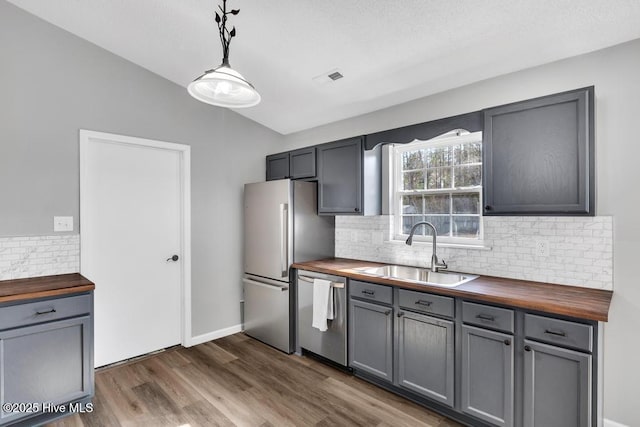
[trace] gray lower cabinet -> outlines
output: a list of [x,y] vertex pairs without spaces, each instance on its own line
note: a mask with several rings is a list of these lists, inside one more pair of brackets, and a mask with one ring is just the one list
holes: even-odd
[[357,370],[361,370],[384,380],[392,381],[393,375],[393,309],[390,307],[357,300],[350,298],[349,341],[349,365]]
[[[88,399],[93,395],[93,339],[92,306],[90,296],[85,296],[54,299],[0,307],[0,311],[7,314],[0,323],[0,399],[2,406],[0,413],[0,425],[8,425],[24,420],[26,424],[38,424],[70,411],[68,406],[63,413],[60,406]],[[75,317],[52,320],[58,315],[71,314],[74,310],[78,312]],[[16,319],[21,319],[24,325],[16,328]],[[30,417],[36,417],[34,422]],[[47,409],[44,404],[50,405]]]
[[452,321],[440,319],[430,316],[403,311],[399,311],[397,316],[398,352],[398,385],[451,407],[454,405],[454,325]]
[[465,325],[462,329],[462,347],[461,404],[463,412],[495,425],[508,427],[513,425],[514,413],[514,352],[513,337],[507,334]]
[[412,290],[394,288],[380,284],[349,280],[349,364],[358,374],[395,392],[413,399],[469,425],[489,425],[503,427],[594,427],[596,423],[595,395],[597,375],[594,361],[598,356],[596,323],[578,319],[559,318],[507,307],[500,307]]
[[524,401],[523,405],[524,419],[524,427],[570,427],[591,426],[592,402],[592,355],[551,345],[525,340],[524,355]]

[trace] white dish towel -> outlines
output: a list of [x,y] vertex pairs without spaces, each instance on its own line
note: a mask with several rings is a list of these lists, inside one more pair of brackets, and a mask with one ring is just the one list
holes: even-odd
[[333,288],[330,281],[322,279],[314,278],[313,289],[313,316],[312,327],[316,328],[323,332],[328,329],[327,320],[331,320],[334,319]]

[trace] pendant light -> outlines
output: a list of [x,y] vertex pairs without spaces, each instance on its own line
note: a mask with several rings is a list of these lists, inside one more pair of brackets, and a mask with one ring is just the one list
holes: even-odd
[[189,84],[188,91],[191,96],[202,102],[218,106],[232,108],[243,108],[257,105],[260,101],[261,97],[252,84],[245,79],[242,75],[229,66],[229,48],[232,38],[236,36],[236,30],[234,26],[230,32],[226,27],[228,15],[237,15],[240,10],[235,8],[227,12],[226,5],[227,0],[223,0],[222,7],[218,6],[221,13],[215,12],[215,20],[218,26],[223,50],[222,64],[217,68],[207,71]]

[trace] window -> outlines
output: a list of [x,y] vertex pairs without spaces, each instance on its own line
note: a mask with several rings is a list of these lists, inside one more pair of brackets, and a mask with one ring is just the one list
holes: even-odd
[[[395,170],[394,191],[394,213],[397,219],[395,232],[399,237],[408,235],[413,225],[421,221],[429,221],[436,227],[439,241],[454,243],[478,244],[482,237],[482,132],[473,133],[454,131],[428,141],[419,141],[394,147]],[[430,236],[430,232],[422,226],[416,230],[415,236]]]

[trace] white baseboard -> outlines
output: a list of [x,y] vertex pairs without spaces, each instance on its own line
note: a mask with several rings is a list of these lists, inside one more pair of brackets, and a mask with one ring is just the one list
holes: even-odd
[[185,347],[189,347],[217,339],[237,333],[242,331],[242,324],[238,324],[233,326],[204,334],[188,338],[184,344]]
[[603,418],[603,427],[630,427],[623,424],[610,420],[605,418],[604,420]]

